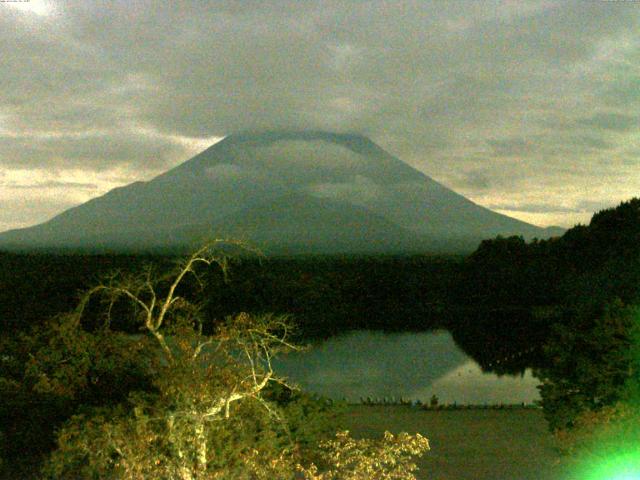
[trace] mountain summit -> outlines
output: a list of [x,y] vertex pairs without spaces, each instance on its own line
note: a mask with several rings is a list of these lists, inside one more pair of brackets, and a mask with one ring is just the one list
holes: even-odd
[[313,131],[279,131],[231,135],[189,160],[147,182],[137,182],[118,188],[58,215],[45,223],[0,234],[0,248],[77,248],[95,250],[135,250],[183,246],[208,237],[232,237],[247,240],[270,252],[285,253],[393,253],[427,251],[449,252],[471,250],[483,239],[501,234],[543,238],[549,236],[549,231],[494,212],[473,203],[388,153],[364,136]]

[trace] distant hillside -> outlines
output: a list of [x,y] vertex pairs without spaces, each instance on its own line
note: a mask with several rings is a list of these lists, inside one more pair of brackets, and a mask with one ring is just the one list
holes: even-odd
[[522,235],[526,238],[544,238],[558,234],[558,230],[543,229],[497,213],[475,204],[391,155],[365,137],[316,131],[282,131],[231,135],[193,158],[147,182],[135,182],[68,210],[41,225],[0,233],[0,248],[11,249],[49,248],[80,248],[92,250],[133,250],[184,246],[209,237],[232,236],[253,242],[267,251],[283,253],[452,252],[472,251],[482,239],[499,235]]

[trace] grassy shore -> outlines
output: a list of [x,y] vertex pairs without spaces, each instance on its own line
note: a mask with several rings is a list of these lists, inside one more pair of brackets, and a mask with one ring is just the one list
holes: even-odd
[[377,437],[387,430],[393,433],[404,431],[411,433],[420,433],[430,439],[431,451],[418,461],[420,469],[416,477],[427,480],[561,480],[563,476],[557,464],[558,457],[553,438],[549,433],[541,411],[534,409],[476,410],[422,410],[406,406],[357,405],[349,406],[340,420],[343,428],[350,430],[355,437]]

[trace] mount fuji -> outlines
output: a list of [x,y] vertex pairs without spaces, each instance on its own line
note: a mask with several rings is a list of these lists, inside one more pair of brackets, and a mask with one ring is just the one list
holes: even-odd
[[245,240],[268,252],[283,254],[316,253],[354,253],[463,252],[473,250],[483,238],[512,235],[543,238],[563,233],[559,228],[544,229],[497,213],[474,203],[388,153],[364,136],[316,131],[273,131],[230,135],[189,160],[147,182],[136,182],[110,191],[104,195],[72,208],[39,225],[0,233],[0,249],[68,249],[124,251],[185,247],[207,238],[233,238]]

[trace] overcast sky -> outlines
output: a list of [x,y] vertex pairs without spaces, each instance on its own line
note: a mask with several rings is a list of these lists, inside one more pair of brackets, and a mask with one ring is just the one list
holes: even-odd
[[225,135],[246,129],[311,128],[363,133],[394,155],[479,204],[538,225],[587,223],[592,212],[640,194],[640,1],[418,1],[236,0],[225,2],[50,1],[2,2],[0,9],[0,230],[35,224],[117,186],[149,178],[184,161]]

